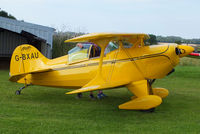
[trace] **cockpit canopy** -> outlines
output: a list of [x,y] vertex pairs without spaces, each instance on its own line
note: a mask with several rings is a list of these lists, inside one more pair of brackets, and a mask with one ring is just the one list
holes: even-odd
[[[95,44],[94,43],[90,43],[86,42],[87,43],[78,43],[77,42],[76,47],[75,47],[68,51],[69,58],[68,61],[70,63],[78,62],[84,60],[91,58],[99,57],[101,52],[101,48]],[[105,55],[110,52],[118,48],[118,44],[113,42],[109,42],[108,47],[107,45],[106,49],[104,53]]]

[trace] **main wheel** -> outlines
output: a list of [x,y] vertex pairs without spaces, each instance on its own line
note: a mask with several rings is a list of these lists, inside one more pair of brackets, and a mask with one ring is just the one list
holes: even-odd
[[151,113],[155,111],[155,108],[150,108],[152,109],[144,110],[140,110],[143,112]]
[[15,94],[18,95],[22,94],[21,93],[21,91],[20,90],[16,90]]

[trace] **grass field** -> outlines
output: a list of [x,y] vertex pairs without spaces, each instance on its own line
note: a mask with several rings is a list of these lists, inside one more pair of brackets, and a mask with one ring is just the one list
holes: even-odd
[[8,71],[0,71],[0,134],[59,134],[63,133],[68,134],[73,133],[84,134],[95,133],[115,134],[119,133],[144,134],[154,133],[163,134],[189,134],[187,133],[196,134],[200,134],[200,66],[177,66],[176,72],[165,78],[155,82],[154,87],[163,87],[169,89],[170,94],[156,110],[154,113],[148,113],[137,111],[118,110],[117,106],[129,100],[131,95],[127,89],[121,88],[104,91],[109,97],[102,100],[90,100],[87,93],[85,93],[82,99],[76,99],[74,95],[67,95],[64,93],[70,90],[64,89],[54,88],[35,86],[31,86],[24,90],[20,96],[14,94],[17,89],[23,85],[20,84],[8,82]]

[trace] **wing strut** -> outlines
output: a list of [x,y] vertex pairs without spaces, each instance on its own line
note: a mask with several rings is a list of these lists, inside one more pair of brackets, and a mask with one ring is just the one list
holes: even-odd
[[99,64],[98,68],[97,73],[94,79],[91,80],[91,81],[81,88],[70,92],[65,93],[67,94],[71,94],[83,92],[94,91],[92,90],[102,89],[108,86],[107,84],[106,86],[106,80],[104,80],[104,78],[102,76],[102,70],[103,60],[105,49],[108,44],[110,40],[111,39],[108,38],[104,39],[100,39],[102,40],[98,39],[100,40],[90,41],[90,42],[94,43],[101,47],[101,51]]

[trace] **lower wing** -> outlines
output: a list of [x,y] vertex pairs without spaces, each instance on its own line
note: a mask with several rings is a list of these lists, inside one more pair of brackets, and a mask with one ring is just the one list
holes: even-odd
[[84,86],[82,88],[69,92],[65,93],[68,94],[72,94],[85,92],[99,90],[106,89],[110,88],[117,87],[125,85],[129,83],[128,81],[121,81],[123,80],[112,82],[107,82],[103,79],[101,75],[97,75],[97,76]]

